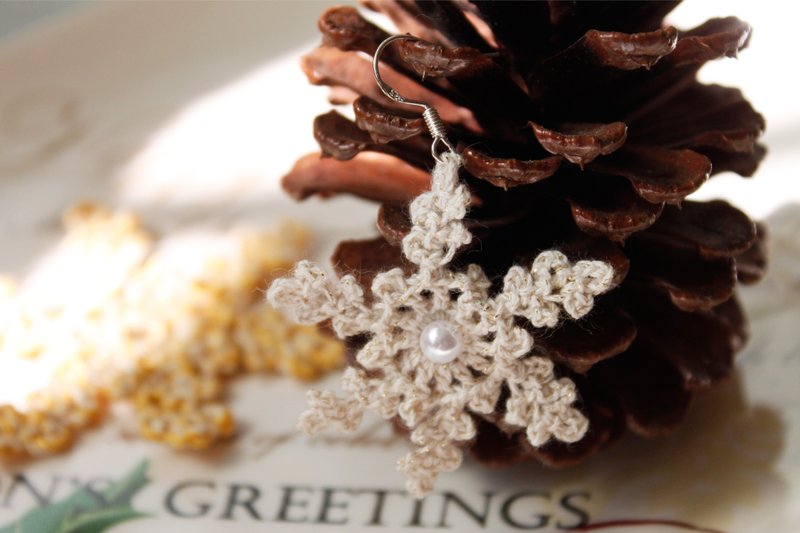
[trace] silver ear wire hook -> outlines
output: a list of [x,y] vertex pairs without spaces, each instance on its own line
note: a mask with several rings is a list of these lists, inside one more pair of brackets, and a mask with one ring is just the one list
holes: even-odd
[[431,153],[436,161],[442,162],[438,148],[441,144],[450,151],[456,152],[447,138],[445,126],[441,118],[436,110],[424,102],[407,99],[382,80],[379,69],[380,57],[386,47],[394,41],[401,40],[420,41],[417,37],[407,34],[390,36],[379,44],[373,56],[373,73],[378,86],[384,95],[396,102],[404,104],[423,108],[422,116],[433,139],[431,146]]

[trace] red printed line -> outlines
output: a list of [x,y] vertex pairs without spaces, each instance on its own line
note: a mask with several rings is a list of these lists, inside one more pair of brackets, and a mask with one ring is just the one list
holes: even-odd
[[723,531],[714,529],[699,527],[686,522],[674,520],[660,519],[638,520],[631,519],[631,520],[622,519],[617,520],[602,522],[571,528],[570,531],[592,531],[616,527],[620,528],[627,527],[654,525],[666,526],[684,530],[702,533],[724,533]]

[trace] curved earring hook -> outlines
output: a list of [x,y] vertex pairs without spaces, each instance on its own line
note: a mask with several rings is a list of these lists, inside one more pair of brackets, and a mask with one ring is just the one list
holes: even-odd
[[394,35],[389,37],[380,43],[374,54],[372,63],[374,76],[378,86],[384,95],[393,100],[399,103],[426,108],[430,107],[426,103],[408,99],[401,95],[393,88],[386,83],[381,77],[379,67],[381,56],[386,47],[395,41],[402,40],[416,41],[420,39],[408,34],[402,34],[400,35]]
[[401,95],[381,78],[379,69],[380,57],[387,46],[395,41],[402,40],[418,41],[421,39],[409,34],[402,34],[390,36],[379,44],[373,56],[373,73],[378,86],[382,93],[392,100],[399,103],[423,108],[423,118],[433,139],[431,147],[431,153],[436,161],[442,162],[438,148],[441,143],[448,151],[455,152],[446,135],[446,130],[444,124],[436,110],[424,102],[409,99]]

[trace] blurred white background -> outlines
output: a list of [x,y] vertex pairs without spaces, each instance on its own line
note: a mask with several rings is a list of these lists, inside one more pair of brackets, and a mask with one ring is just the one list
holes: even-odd
[[[715,16],[735,15],[755,27],[751,43],[738,60],[722,60],[707,65],[701,72],[701,80],[741,87],[756,108],[767,117],[768,128],[763,140],[771,152],[754,180],[746,180],[733,176],[726,176],[712,180],[696,195],[701,198],[725,196],[755,216],[764,217],[784,202],[800,200],[800,181],[794,175],[800,160],[800,104],[798,78],[795,71],[792,40],[795,30],[797,8],[792,3],[760,2],[745,0],[720,1],[692,0],[682,3],[669,17],[670,22],[680,28],[689,28]],[[284,41],[279,57],[265,48],[264,53],[265,63],[250,80],[252,89],[263,90],[257,79],[272,81],[261,98],[276,102],[299,102],[308,95],[301,105],[279,105],[272,114],[286,129],[277,141],[294,140],[296,147],[279,151],[276,167],[287,168],[298,155],[313,148],[309,126],[313,116],[327,108],[323,98],[324,88],[310,91],[297,66],[297,56],[319,41],[314,26],[315,15],[326,6],[338,3],[329,1],[299,2],[249,2],[255,13],[264,14],[264,4],[270,5],[275,14],[263,21],[265,34],[271,31],[273,39],[266,38],[262,46],[277,38],[290,43],[292,49],[287,52]],[[258,162],[264,143],[247,143],[247,126],[234,111],[235,104],[209,98],[205,103],[216,108],[218,114],[187,101],[194,114],[179,138],[173,136],[167,147],[171,150],[184,146],[186,129],[195,129],[215,120],[221,121],[220,127],[239,129],[239,135],[214,135],[193,139],[202,146],[214,145],[219,158],[214,161],[204,160],[212,155],[200,149],[200,158],[195,160],[198,169],[220,168],[226,154]],[[0,1],[0,44],[23,40],[73,18],[84,17],[87,11],[108,9],[100,3],[70,0],[54,1],[6,1]],[[180,155],[173,152],[170,158],[161,159],[161,164],[182,165]],[[156,175],[173,174],[177,169],[147,167]],[[163,9],[165,2],[150,3],[154,10]],[[184,9],[203,9],[198,6],[185,5]],[[226,146],[226,139],[239,146]],[[231,90],[229,96],[238,95],[238,90]]]

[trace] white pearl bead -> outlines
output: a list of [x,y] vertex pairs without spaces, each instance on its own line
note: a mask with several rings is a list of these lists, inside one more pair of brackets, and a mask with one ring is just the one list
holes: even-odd
[[438,320],[428,325],[422,332],[420,338],[420,343],[421,349],[426,358],[434,363],[442,364],[450,362],[460,355],[462,351],[462,342],[457,330],[451,323],[442,320]]

